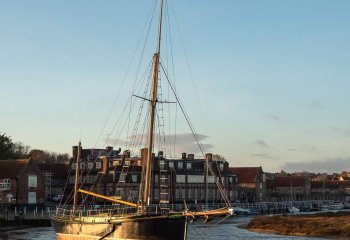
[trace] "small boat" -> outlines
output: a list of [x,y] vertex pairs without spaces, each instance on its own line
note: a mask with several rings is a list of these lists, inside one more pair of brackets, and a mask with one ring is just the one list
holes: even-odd
[[289,212],[293,214],[301,212],[300,211],[300,209],[296,207],[292,206],[293,207],[289,207],[288,210]]
[[339,210],[344,209],[345,206],[344,205],[342,202],[334,202],[334,203],[329,205],[329,210]]

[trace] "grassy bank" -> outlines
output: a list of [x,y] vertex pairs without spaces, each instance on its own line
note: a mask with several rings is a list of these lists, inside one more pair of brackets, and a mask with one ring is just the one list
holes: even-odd
[[330,237],[335,238],[339,237],[344,238],[350,238],[350,212],[330,212],[328,213],[321,213],[306,215],[290,215],[268,216],[262,216],[254,218],[251,221],[247,226],[249,230],[253,231],[274,233],[284,235],[312,236],[319,237]]

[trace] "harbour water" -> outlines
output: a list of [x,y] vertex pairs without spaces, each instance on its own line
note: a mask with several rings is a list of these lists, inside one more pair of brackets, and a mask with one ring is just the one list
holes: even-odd
[[[264,234],[252,232],[238,226],[246,223],[251,219],[247,218],[231,218],[230,220],[226,220],[219,223],[212,223],[210,222],[206,224],[196,222],[189,224],[188,233],[188,240],[201,240],[205,239],[212,240],[221,240],[244,239],[275,239],[282,240],[286,239],[291,240],[295,239],[302,240],[320,240],[320,238],[301,237],[289,236],[284,236],[269,234]],[[55,240],[55,233],[51,227],[42,227],[38,228],[30,228],[8,232],[8,236],[1,239],[18,240],[26,240],[30,239],[41,240]]]

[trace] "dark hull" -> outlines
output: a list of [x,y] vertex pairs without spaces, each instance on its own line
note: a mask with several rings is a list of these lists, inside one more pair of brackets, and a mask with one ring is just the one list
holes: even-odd
[[57,234],[57,239],[61,240],[70,239],[88,240],[89,239],[100,239],[106,237],[102,239],[152,239],[157,240],[166,239],[175,240],[186,239],[187,231],[187,222],[184,217],[174,218],[166,216],[145,216],[141,217],[135,217],[119,220],[121,219],[116,220],[95,222],[87,221],[74,221],[55,219],[51,220],[53,228]]

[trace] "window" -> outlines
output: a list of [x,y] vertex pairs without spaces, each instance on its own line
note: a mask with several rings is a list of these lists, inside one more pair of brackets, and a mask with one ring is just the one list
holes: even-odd
[[187,169],[191,169],[192,167],[192,163],[186,163],[186,167]]
[[189,188],[188,191],[188,198],[191,199],[193,198],[193,190]]
[[96,169],[100,169],[101,167],[101,162],[96,162]]
[[158,175],[156,174],[155,173],[154,178],[155,183],[158,183]]
[[204,176],[202,175],[188,175],[187,177],[188,183],[204,183]]
[[29,175],[28,178],[28,187],[37,187],[37,176],[35,175]]
[[185,183],[186,181],[186,175],[176,175],[176,182],[179,183]]
[[233,177],[229,177],[229,183],[232,184],[233,184]]
[[169,168],[174,168],[174,162],[170,161],[172,162],[169,162]]
[[72,169],[76,169],[76,164],[73,162],[71,166]]
[[162,170],[166,169],[165,168],[165,162],[164,161],[160,161],[159,163],[161,171]]
[[159,199],[159,189],[155,189],[154,196],[155,199]]
[[28,203],[31,204],[36,204],[36,192],[28,192]]
[[177,189],[175,191],[175,196],[178,200],[180,197],[180,191],[181,190]]
[[214,183],[215,181],[214,180],[214,176],[208,176],[207,182],[210,183]]
[[88,169],[92,169],[93,165],[93,163],[88,163]]
[[167,175],[163,175],[163,173],[160,177],[160,180],[162,184],[165,184],[167,179]]
[[183,167],[183,162],[178,162],[177,165],[178,169],[182,169]]
[[10,183],[10,179],[3,179],[3,183]]
[[219,164],[220,171],[223,171],[224,168],[224,164],[222,163]]
[[132,182],[135,183],[137,182],[137,174],[132,174]]

